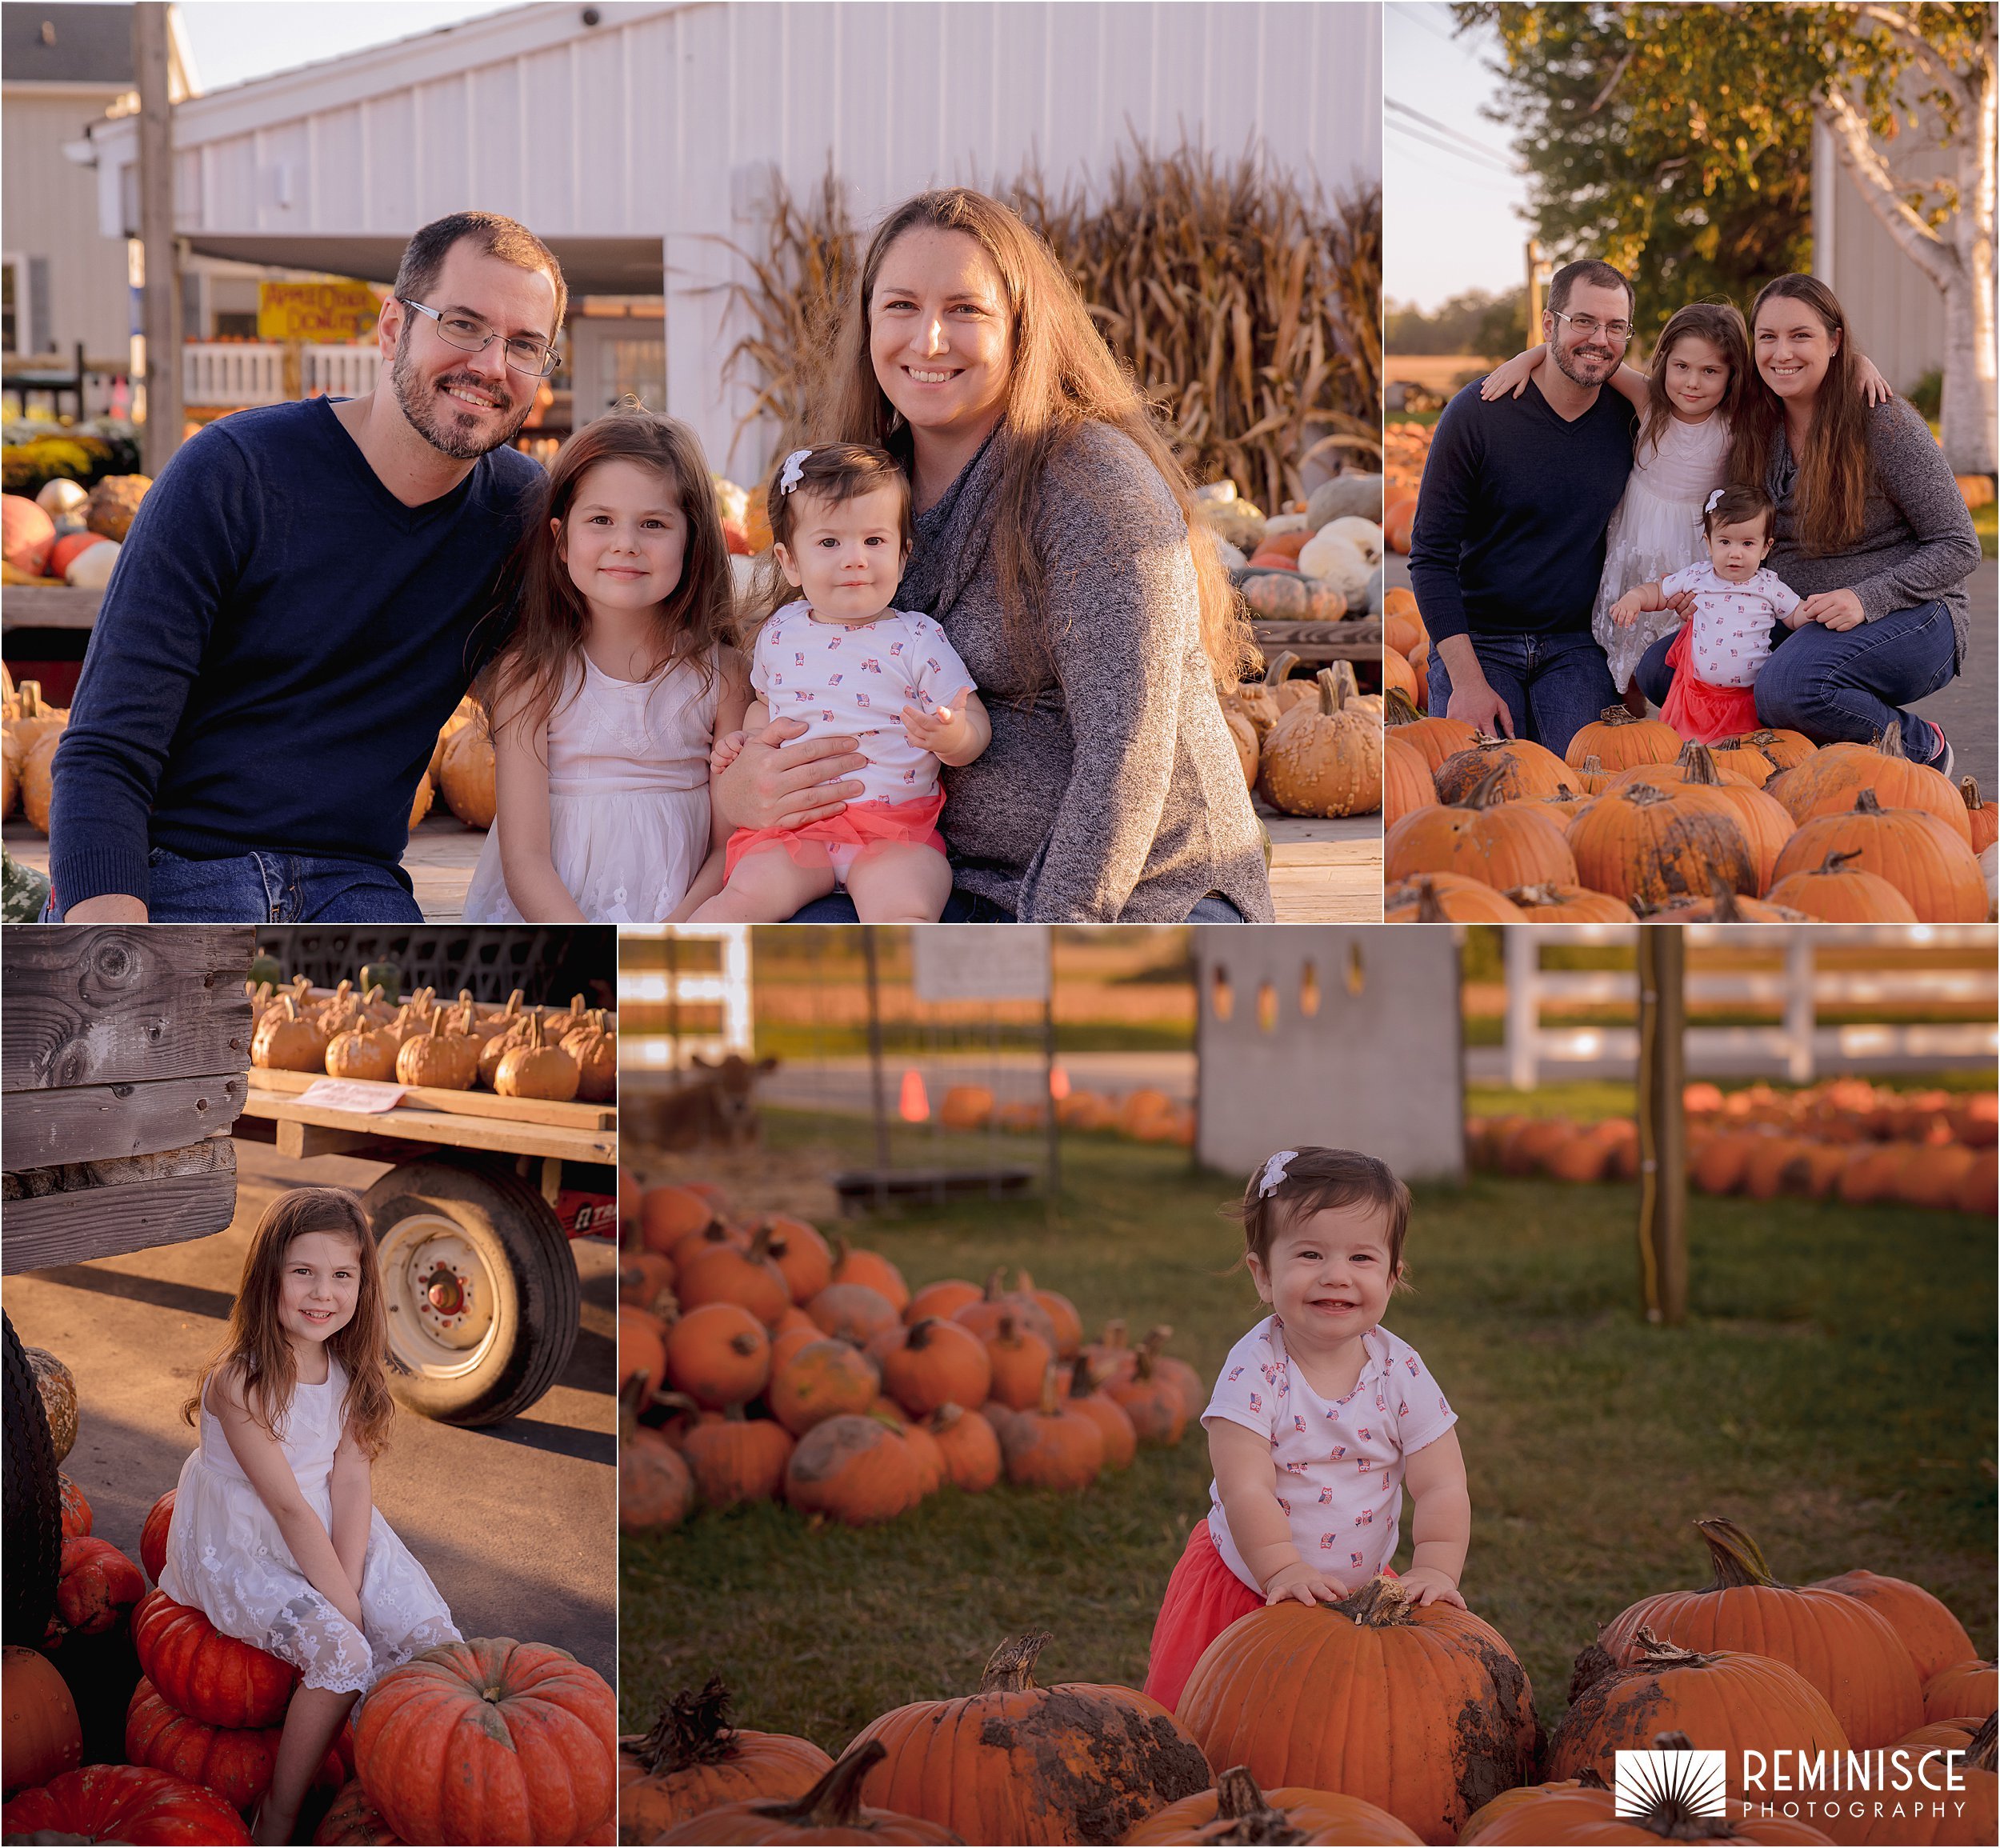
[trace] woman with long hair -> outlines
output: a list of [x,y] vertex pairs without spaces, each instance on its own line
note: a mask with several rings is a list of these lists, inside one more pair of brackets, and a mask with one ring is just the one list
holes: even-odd
[[[1967,581],[1982,554],[1974,526],[1949,466],[1920,414],[1903,400],[1866,404],[1856,374],[1858,356],[1847,320],[1831,290],[1810,275],[1786,274],[1765,286],[1750,317],[1756,382],[1748,396],[1731,470],[1763,488],[1776,506],[1775,542],[1766,564],[1805,602],[1798,627],[1773,633],[1773,654],[1755,683],[1756,713],[1762,725],[1799,730],[1818,743],[1872,741],[1894,728],[1906,758],[1952,774],[1952,750],[1938,726],[1904,709],[1949,683],[1962,670],[1968,642]],[[1673,677],[1665,659],[1671,637],[1649,648],[1634,675],[1650,700],[1663,705]]]
[[[1269,920],[1273,914],[1260,834],[1218,700],[1218,680],[1234,680],[1250,650],[1220,558],[1199,526],[1190,482],[1130,376],[1120,367],[1054,256],[1011,209],[981,193],[952,187],[906,200],[876,230],[814,399],[816,440],[878,445],[907,469],[915,494],[915,545],[896,600],[939,622],[986,700],[993,741],[975,761],[945,771],[944,832],[955,877],[948,918],[1110,921]],[[742,826],[791,826],[834,812],[860,786],[841,780],[860,762],[840,739],[786,746],[772,730],[752,742],[714,783],[716,802]],[[838,916],[835,898],[800,914]]]

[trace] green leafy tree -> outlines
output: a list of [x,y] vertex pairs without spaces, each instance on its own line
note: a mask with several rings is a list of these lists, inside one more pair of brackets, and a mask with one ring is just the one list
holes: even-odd
[[[1506,4],[1473,0],[1454,6],[1461,30],[1487,26],[1497,32],[1505,87],[1498,118],[1514,126],[1542,239],[1559,261],[1588,254],[1613,262],[1635,279],[1642,334],[1651,334],[1679,304],[1719,292],[1742,303],[1773,275],[1809,267],[1812,130],[1818,123],[1879,222],[1941,293],[1946,320],[1940,421],[1944,450],[1960,473],[1994,470],[1995,18],[1986,2],[1833,5]],[[1949,157],[1941,176],[1916,174],[1910,162],[1942,146]]]
[[1458,355],[1501,357],[1519,351],[1526,343],[1526,290],[1522,287],[1505,293],[1474,289],[1453,296],[1428,314],[1413,304],[1388,304],[1384,343],[1389,350],[1400,355]]

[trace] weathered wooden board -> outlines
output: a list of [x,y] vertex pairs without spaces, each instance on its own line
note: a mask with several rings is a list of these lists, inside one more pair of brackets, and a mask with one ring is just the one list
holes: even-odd
[[[562,1102],[502,1097],[490,1092],[414,1086],[406,1088],[403,1102],[384,1116],[399,1116],[405,1109],[417,1107],[454,1114],[584,1130],[615,1130],[618,1112],[614,1103]],[[253,1067],[248,1074],[250,1090],[288,1096],[300,1094],[324,1075]]]
[[9,586],[0,596],[0,630],[24,627],[91,630],[97,618],[104,592],[54,584],[45,586]]
[[5,1158],[16,1170],[87,1162],[176,1150],[229,1128],[241,1113],[248,1088],[242,1070],[214,1075],[17,1092],[9,1097],[5,1109]]
[[0,971],[0,1090],[14,1092],[203,1076],[248,1068],[250,1009],[242,985],[254,952],[254,930],[250,926],[14,926],[7,928],[4,970]]
[[0,1179],[0,1266],[8,1274],[97,1258],[207,1236],[228,1227],[236,1211],[236,1171],[234,1146],[228,1136],[219,1134],[182,1149],[133,1158],[8,1173]]
[[[308,1125],[350,1135],[366,1133],[366,1125],[379,1123],[382,1138],[602,1163],[617,1161],[618,1134],[615,1127],[576,1128],[457,1114],[403,1106],[372,1118],[350,1111],[323,1109],[269,1092],[253,1090],[245,1102],[244,1116],[275,1122],[280,1126],[278,1146],[285,1153],[289,1141],[284,1125]],[[337,1152],[326,1146],[315,1146],[313,1153]]]

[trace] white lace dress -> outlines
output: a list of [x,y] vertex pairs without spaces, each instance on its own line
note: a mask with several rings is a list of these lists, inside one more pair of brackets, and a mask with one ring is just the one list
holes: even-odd
[[1618,628],[1610,620],[1611,606],[1628,590],[1659,580],[1707,556],[1699,522],[1709,494],[1723,483],[1729,440],[1729,427],[1718,414],[1696,425],[1670,419],[1657,451],[1643,443],[1607,529],[1606,561],[1592,615],[1592,634],[1605,651],[1614,683],[1622,694],[1645,650],[1678,626],[1680,619],[1670,609],[1641,615],[1630,628]]
[[[555,871],[587,919],[597,923],[653,922],[664,920],[682,899],[706,857],[710,843],[709,764],[721,678],[711,670],[706,686],[694,663],[680,661],[651,682],[632,682],[612,678],[584,657],[582,687],[551,715],[548,738],[551,852]],[[462,917],[470,923],[526,922],[508,894],[502,866],[502,812],[490,830],[466,898]]]
[[[235,1459],[222,1425],[204,1402],[198,1448],[187,1458],[178,1480],[160,1587],[175,1602],[200,1608],[218,1630],[274,1654],[298,1669],[306,1686],[340,1692],[366,1692],[382,1674],[423,1650],[461,1638],[447,1606],[427,1574],[375,1508],[358,1592],[366,1634],[360,1634],[300,1571],[273,1517]],[[347,1376],[330,1355],[329,1379],[318,1386],[296,1386],[289,1413],[278,1424],[282,1447],[308,1505],[331,1532],[330,1470],[342,1431],[342,1404]]]

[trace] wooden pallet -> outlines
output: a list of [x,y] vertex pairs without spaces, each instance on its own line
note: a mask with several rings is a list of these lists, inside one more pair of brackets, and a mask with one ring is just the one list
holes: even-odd
[[617,1110],[614,1104],[562,1103],[432,1087],[405,1087],[403,1098],[389,1110],[371,1114],[303,1102],[300,1096],[325,1075],[252,1069],[243,1117],[277,1126],[274,1139],[281,1154],[300,1159],[318,1154],[361,1154],[386,1160],[404,1150],[390,1145],[430,1144],[594,1163],[615,1162],[617,1152]]

